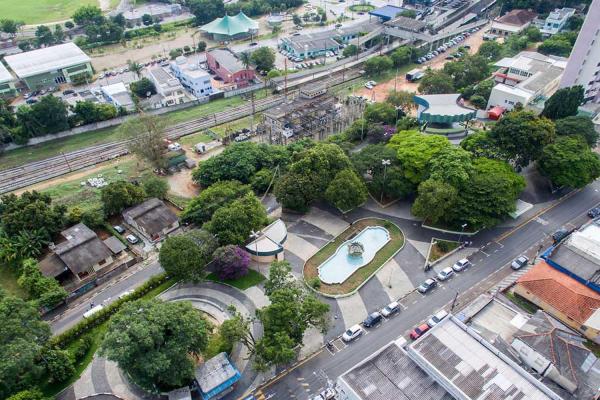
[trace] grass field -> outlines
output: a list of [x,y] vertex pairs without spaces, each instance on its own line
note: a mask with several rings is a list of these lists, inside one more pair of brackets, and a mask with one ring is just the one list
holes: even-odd
[[[54,140],[35,146],[30,146],[8,151],[0,156],[0,169],[8,168],[20,165],[29,162],[37,161],[61,154],[61,152],[68,152],[95,145],[114,141],[122,139],[121,134],[118,130],[119,126],[89,132],[61,139]],[[216,100],[208,103],[164,114],[160,118],[165,120],[168,126],[174,125],[218,112],[225,111],[227,108],[241,106],[246,101],[239,96]],[[265,95],[263,90],[256,92],[256,99],[264,98]]]
[[67,179],[64,182],[58,183],[47,189],[40,190],[42,192],[51,195],[54,203],[69,207],[78,206],[84,210],[95,209],[101,206],[100,193],[101,189],[92,187],[88,185],[83,186],[79,184],[89,178],[96,177],[100,174],[108,183],[120,180],[124,180],[134,177],[138,177],[144,172],[149,171],[146,166],[140,163],[135,159],[130,158],[111,166],[107,167],[79,178]]
[[332,241],[323,247],[305,263],[303,272],[305,281],[310,282],[316,278],[318,279],[318,267],[332,255],[342,243],[354,236],[364,229],[370,226],[381,226],[387,229],[391,236],[391,240],[381,249],[376,254],[372,261],[359,269],[341,284],[325,284],[321,282],[319,287],[315,289],[326,295],[341,295],[350,293],[361,285],[404,245],[404,237],[402,231],[394,224],[386,220],[375,218],[368,218],[356,222],[339,235]]
[[241,290],[244,290],[256,285],[266,279],[263,275],[256,271],[249,268],[248,274],[240,278],[231,280],[222,280],[217,277],[215,273],[210,273],[206,278],[207,280],[216,282],[220,283],[224,283],[235,287]]
[[27,24],[33,24],[57,21],[62,21],[70,19],[75,10],[84,5],[99,5],[98,0],[4,0],[0,0],[1,18],[23,21]]
[[6,292],[7,294],[22,298],[27,298],[27,294],[17,283],[17,274],[13,269],[6,265],[0,265],[0,288]]

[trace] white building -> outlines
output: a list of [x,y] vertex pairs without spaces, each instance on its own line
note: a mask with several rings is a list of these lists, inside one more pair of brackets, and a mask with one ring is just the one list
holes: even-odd
[[191,100],[184,88],[177,78],[176,78],[163,67],[157,67],[149,70],[149,76],[155,85],[157,93],[161,96],[161,102],[162,106],[171,106],[184,103]]
[[122,107],[127,110],[131,111],[135,109],[135,105],[129,92],[123,82],[117,83],[101,87],[102,94],[107,101],[112,104],[117,108]]
[[179,79],[183,86],[189,90],[193,95],[199,99],[203,99],[213,93],[210,74],[196,64],[188,62],[187,58],[183,56],[178,56],[175,61],[171,63],[171,69],[174,75]]
[[551,36],[561,31],[565,26],[569,18],[575,14],[575,9],[569,8],[563,8],[557,9],[549,13],[549,14],[540,30],[543,35]]
[[593,0],[589,8],[583,25],[581,29],[574,47],[570,55],[569,62],[567,66],[560,85],[562,87],[570,87],[576,85],[580,85],[584,87],[585,95],[584,93],[585,102],[600,103],[600,0]]
[[494,64],[498,69],[494,74],[494,78],[497,84],[493,88],[487,105],[488,109],[498,106],[510,111],[518,103],[533,109],[543,108],[543,102],[556,91],[567,63],[566,58],[551,56],[547,56],[534,52],[522,52],[512,58],[504,58]]

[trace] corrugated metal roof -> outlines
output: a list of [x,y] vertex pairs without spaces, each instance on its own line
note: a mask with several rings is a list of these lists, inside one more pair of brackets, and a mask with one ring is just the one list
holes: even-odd
[[6,62],[19,78],[24,78],[65,68],[72,66],[92,61],[78,46],[71,42],[67,43],[26,52],[5,57]]

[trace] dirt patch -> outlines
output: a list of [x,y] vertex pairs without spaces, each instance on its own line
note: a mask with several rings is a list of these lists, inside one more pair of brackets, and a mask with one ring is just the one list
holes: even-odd
[[[416,93],[418,90],[418,83],[411,83],[406,80],[404,74],[385,82],[379,82],[372,90],[362,87],[357,94],[367,97],[376,102],[383,102],[390,91],[397,90],[401,90]],[[470,46],[469,54],[475,54],[483,42],[483,35],[488,27],[482,27],[481,29],[470,36],[461,44]],[[423,70],[427,68],[436,69],[442,69],[448,60],[445,60],[448,54],[456,51],[456,47],[444,53],[441,54],[429,61],[419,66]]]
[[188,169],[183,169],[183,170],[167,177],[170,192],[178,196],[188,198],[193,198],[197,196],[199,192],[199,187],[193,183],[192,178],[192,170]]

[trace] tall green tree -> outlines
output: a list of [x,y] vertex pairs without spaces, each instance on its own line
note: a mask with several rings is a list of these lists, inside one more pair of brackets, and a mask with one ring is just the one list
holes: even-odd
[[205,189],[196,197],[187,204],[181,216],[184,221],[193,222],[197,224],[201,224],[210,220],[213,214],[219,209],[228,205],[235,200],[242,197],[251,192],[249,185],[243,185],[236,181],[220,181]]
[[571,87],[558,89],[546,102],[541,115],[554,120],[576,115],[578,108],[584,101],[584,90],[582,86],[579,85]]
[[41,25],[36,28],[35,35],[36,38],[35,41],[37,47],[42,47],[49,46],[55,43],[55,39],[53,34],[49,27],[44,25]]
[[489,75],[488,61],[485,57],[475,55],[471,56],[467,56],[457,61],[450,62],[445,64],[443,71],[452,78],[454,88],[460,90],[468,86],[481,81]]
[[224,5],[223,0],[189,0],[187,4],[190,10],[195,17],[195,25],[202,25],[206,24],[219,17],[223,17],[225,14],[225,9]]
[[502,45],[494,41],[487,41],[482,43],[478,50],[477,54],[482,57],[490,61],[494,61],[500,58],[502,54]]
[[412,206],[411,211],[414,215],[424,219],[434,224],[444,219],[448,212],[453,208],[458,196],[457,189],[449,184],[439,180],[429,179],[420,184],[418,188],[418,194]]
[[220,245],[234,244],[241,245],[249,238],[252,230],[258,230],[265,226],[268,221],[265,209],[260,201],[251,193],[249,193],[227,205],[222,207],[215,211],[210,220],[203,227],[218,237]]
[[60,285],[56,279],[43,276],[35,259],[27,259],[22,262],[21,275],[18,279],[18,284],[27,291],[30,297],[37,302],[38,306],[51,308],[63,301],[67,296],[67,292]]
[[565,118],[559,119],[554,121],[555,123],[556,134],[559,136],[569,136],[578,135],[582,137],[591,148],[595,147],[599,139],[600,135],[596,130],[593,122],[589,117],[581,116],[570,116]]
[[325,199],[343,212],[347,212],[365,203],[368,197],[367,189],[364,183],[352,169],[345,169],[340,171],[330,183],[325,193]]
[[51,197],[47,194],[31,191],[33,192],[25,192],[19,196],[11,194],[0,197],[0,225],[5,233],[10,236],[18,236],[22,231],[33,232],[40,231],[44,235],[43,239],[51,240],[53,235],[62,229],[64,222],[64,215],[66,211],[66,207],[62,205],[53,205]]
[[70,128],[68,120],[68,111],[65,103],[59,98],[51,95],[47,95],[41,98],[39,102],[31,106],[22,106],[17,109],[17,121],[23,132],[24,136],[28,138],[33,137],[56,133]]
[[387,147],[394,149],[397,153],[397,157],[404,171],[405,177],[411,182],[416,185],[425,180],[428,163],[435,155],[444,149],[452,146],[446,137],[435,135],[425,135],[415,131],[402,131],[393,135]]
[[394,106],[392,104],[385,102],[387,103],[377,103],[368,105],[365,109],[364,114],[364,119],[369,123],[381,123],[390,125],[394,125],[397,117],[397,113]]
[[119,134],[129,140],[127,141],[129,151],[141,159],[147,162],[153,167],[159,169],[165,168],[167,163],[165,143],[165,132],[164,134],[165,125],[164,121],[153,115],[142,115],[135,118],[129,119],[119,127]]
[[271,48],[263,46],[252,52],[251,59],[252,63],[255,65],[257,70],[262,71],[269,71],[273,69],[275,64],[275,52]]
[[19,298],[9,296],[0,290],[0,319],[2,323],[0,327],[0,398],[6,398],[20,391],[31,387],[37,383],[44,372],[44,366],[40,361],[39,357],[51,334],[49,325],[40,319],[39,311],[34,305]]
[[471,154],[467,151],[459,147],[445,147],[431,158],[428,167],[429,177],[436,180],[447,183],[454,187],[459,189],[467,185],[470,178],[470,174],[472,169]]
[[163,302],[153,299],[125,303],[119,312],[112,317],[100,349],[100,353],[118,364],[120,368],[132,377],[133,381],[148,390],[168,390],[189,384],[193,378],[195,364],[190,355],[199,353],[206,349],[210,327],[197,310],[188,302]]
[[157,176],[152,174],[143,177],[142,182],[142,186],[145,193],[148,198],[166,199],[169,189],[169,185],[166,179]]
[[560,187],[579,188],[583,187],[600,177],[600,159],[597,154],[591,151],[582,137],[576,135],[570,136],[559,137],[556,142],[545,147],[542,155],[538,161],[538,166],[541,173],[549,178],[553,184]]
[[133,184],[125,181],[117,181],[112,183],[101,189],[101,198],[103,205],[104,213],[109,216],[115,215],[121,213],[126,208],[140,203],[145,199],[146,195],[142,187]]
[[159,262],[169,276],[179,280],[198,282],[205,278],[205,266],[210,260],[211,255],[217,246],[217,241],[211,234],[205,231],[196,231],[196,233],[191,235],[187,233],[185,234],[168,237],[162,245],[159,254]]
[[502,118],[492,129],[489,135],[501,152],[506,156],[506,160],[511,162],[518,167],[525,167],[532,161],[537,160],[541,155],[543,148],[554,140],[555,134],[554,124],[548,119],[543,117],[539,119],[532,111],[518,110],[509,113]]
[[93,24],[99,24],[104,21],[104,17],[102,11],[98,6],[83,6],[77,9],[73,15],[72,18],[77,25],[83,26]]
[[425,94],[446,94],[455,92],[455,90],[452,77],[442,70],[435,70],[429,69],[425,72],[425,76],[422,78],[418,89],[420,93]]

